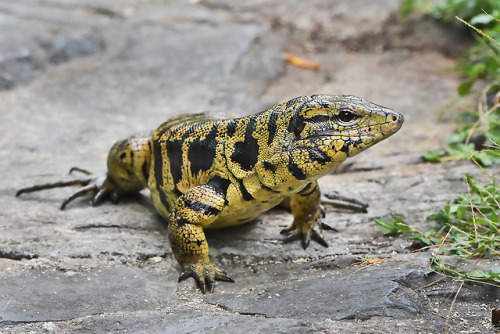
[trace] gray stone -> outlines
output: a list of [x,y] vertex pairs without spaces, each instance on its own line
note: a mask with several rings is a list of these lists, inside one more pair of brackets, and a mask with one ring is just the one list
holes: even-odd
[[102,47],[100,46],[98,41],[94,41],[90,38],[73,38],[66,36],[60,36],[55,37],[54,39],[44,44],[49,61],[54,64],[59,64],[67,62],[77,58],[91,55],[100,51]]
[[[205,297],[209,302],[240,314],[254,314],[272,318],[284,318],[299,319],[303,321],[311,321],[353,319],[365,320],[375,316],[405,318],[417,315],[420,305],[411,301],[406,295],[399,296],[394,292],[399,291],[401,287],[396,281],[405,277],[415,270],[410,266],[392,262],[359,270],[355,267],[348,268],[341,270],[324,270],[315,275],[306,271],[296,275],[296,270],[292,270],[288,277],[261,278],[259,274],[254,275],[253,281],[264,281],[263,286],[246,293],[238,291],[228,294],[226,286],[223,293],[215,294]],[[281,271],[278,266],[274,270]]]
[[6,90],[15,88],[16,86],[28,83],[32,79],[32,74],[39,66],[33,58],[29,51],[25,48],[17,45],[9,45],[5,43],[1,43],[4,45],[0,45],[1,54],[0,55],[0,90]]
[[161,309],[175,305],[175,301],[170,297],[176,284],[155,273],[131,267],[109,267],[86,272],[68,271],[64,272],[51,269],[41,270],[33,270],[10,276],[3,276],[0,282],[0,322],[61,321],[89,315],[106,313],[143,311]]

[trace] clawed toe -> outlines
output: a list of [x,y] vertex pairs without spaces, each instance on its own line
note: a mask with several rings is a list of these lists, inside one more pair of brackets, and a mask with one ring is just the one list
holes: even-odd
[[327,193],[324,193],[321,199],[321,205],[328,206],[340,209],[344,209],[351,210],[355,212],[367,213],[368,204],[362,201],[356,199],[341,195],[336,192],[331,192]]
[[[24,188],[17,191],[15,197],[20,196],[21,194],[56,188],[74,186],[82,187],[63,200],[59,209],[63,210],[71,202],[75,199],[81,197],[88,195],[92,195],[92,205],[94,206],[100,204],[105,197],[109,196],[113,203],[117,203],[120,194],[117,188],[111,180],[106,176],[102,177],[95,177],[78,179],[74,180],[43,184]],[[76,167],[72,167],[70,173],[76,171],[88,175],[92,175],[89,171]]]
[[323,222],[325,221],[321,221],[320,220],[319,225],[322,230],[327,230],[335,232],[339,232],[340,231],[336,228],[327,223]]
[[218,268],[214,266],[210,263],[205,265],[201,264],[185,265],[183,271],[179,277],[178,282],[180,282],[188,278],[193,278],[201,292],[205,295],[207,291],[209,292],[213,292],[216,285],[215,281],[221,281],[233,283],[235,282],[232,278],[228,276],[225,272]]
[[[284,229],[279,233],[286,235],[286,237],[282,242],[287,243],[292,242],[300,239],[303,249],[307,249],[310,244],[311,240],[315,241],[321,245],[325,247],[329,246],[327,242],[322,235],[318,229],[318,226],[305,231],[301,231],[292,227],[288,228]],[[335,229],[329,225],[324,224],[334,231]],[[323,222],[319,224],[323,227]]]

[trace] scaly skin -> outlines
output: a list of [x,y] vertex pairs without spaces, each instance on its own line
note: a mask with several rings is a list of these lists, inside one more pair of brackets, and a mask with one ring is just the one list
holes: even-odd
[[300,239],[304,248],[308,246],[311,239],[328,246],[321,234],[323,212],[320,201],[320,190],[316,180],[334,170],[346,159],[370,147],[397,132],[403,123],[403,116],[391,110],[352,96],[315,95],[293,99],[263,112],[245,117],[229,119],[219,114],[207,113],[182,115],[171,119],[163,124],[152,134],[134,136],[117,142],[109,152],[107,177],[100,179],[86,179],[45,185],[22,189],[17,194],[60,186],[83,185],[84,188],[63,202],[63,207],[72,199],[87,193],[95,193],[94,204],[108,194],[114,200],[124,194],[137,192],[144,188],[149,188],[155,208],[169,223],[169,239],[173,253],[183,270],[179,281],[192,276],[203,293],[214,290],[216,280],[233,282],[225,272],[213,265],[209,258],[209,248],[203,231],[245,223],[282,202],[288,202],[294,218],[293,223],[283,232],[289,236],[284,241]]

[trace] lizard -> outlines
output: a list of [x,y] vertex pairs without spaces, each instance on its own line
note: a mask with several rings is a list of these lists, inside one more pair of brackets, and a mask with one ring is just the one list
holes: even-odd
[[[282,232],[286,235],[285,241],[301,240],[303,249],[307,248],[312,240],[329,247],[320,230],[331,227],[323,222],[325,212],[321,203],[321,194],[317,180],[333,171],[344,161],[396,133],[404,123],[404,116],[392,110],[351,95],[311,95],[292,99],[259,113],[237,118],[229,118],[223,114],[211,112],[181,115],[168,120],[152,132],[136,135],[117,141],[108,152],[107,175],[33,186],[19,190],[16,195],[55,187],[80,186],[82,187],[64,200],[61,209],[77,197],[92,194],[94,206],[107,196],[114,203],[123,195],[136,193],[145,188],[149,189],[154,206],[160,215],[168,221],[168,237],[173,254],[182,269],[179,282],[192,276],[201,292],[214,291],[216,281],[235,282],[226,272],[212,263],[209,257],[209,249],[204,230],[221,228],[246,223],[281,203],[287,203],[293,216],[293,223]],[[85,170],[74,168],[88,174]]]

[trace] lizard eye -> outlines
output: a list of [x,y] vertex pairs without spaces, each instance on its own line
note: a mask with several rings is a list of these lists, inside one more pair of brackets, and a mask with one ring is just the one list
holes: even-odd
[[348,123],[359,117],[358,115],[347,109],[343,109],[339,111],[338,118],[341,122]]

